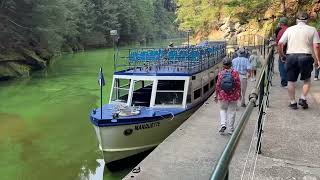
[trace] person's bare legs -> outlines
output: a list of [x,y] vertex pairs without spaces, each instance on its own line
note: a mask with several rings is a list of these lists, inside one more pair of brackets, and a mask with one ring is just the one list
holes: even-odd
[[305,100],[310,90],[311,84],[311,83],[310,79],[306,80],[305,79],[302,89],[302,99],[304,99]]
[[288,82],[288,92],[291,103],[292,104],[296,102],[295,99],[295,82],[289,81]]
[[304,80],[304,83],[302,87],[302,92],[300,100],[299,98],[299,102],[298,104],[304,108],[302,109],[308,109],[308,106],[306,98],[310,90],[311,84],[310,78],[306,80]]

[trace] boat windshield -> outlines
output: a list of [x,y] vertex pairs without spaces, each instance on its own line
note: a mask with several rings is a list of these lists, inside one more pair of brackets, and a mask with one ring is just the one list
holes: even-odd
[[132,98],[132,105],[137,106],[144,106],[149,107],[150,105],[152,91],[153,81],[139,80],[135,80],[134,82],[134,86]]
[[156,95],[155,104],[156,105],[182,105],[183,101],[184,88],[185,80],[159,80],[158,82]]
[[119,102],[123,103],[127,103],[128,99],[128,96],[130,88],[131,79],[125,79],[115,78],[114,81],[114,86],[113,88],[111,101]]

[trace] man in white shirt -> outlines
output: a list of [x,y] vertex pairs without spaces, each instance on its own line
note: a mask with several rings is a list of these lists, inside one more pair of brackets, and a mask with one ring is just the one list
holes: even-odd
[[[287,69],[286,71],[288,83],[288,92],[290,100],[289,107],[293,109],[298,109],[297,103],[295,99],[295,83],[297,80],[300,73],[300,80],[304,81],[301,98],[299,100],[299,105],[306,109],[308,108],[306,97],[310,89],[311,83],[310,84],[311,73],[313,69],[313,65],[314,61],[313,57],[315,57],[317,62],[320,62],[320,45],[319,47],[320,40],[319,36],[315,28],[308,25],[307,26],[307,22],[309,17],[307,13],[300,11],[297,15],[297,25],[288,28],[284,33],[281,38],[279,42],[279,54],[283,61],[286,61]],[[287,44],[287,55],[284,54],[283,50],[284,44]]]

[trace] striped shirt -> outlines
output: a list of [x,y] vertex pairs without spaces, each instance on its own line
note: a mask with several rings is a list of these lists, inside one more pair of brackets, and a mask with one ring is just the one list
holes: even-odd
[[238,57],[232,60],[232,62],[233,69],[234,69],[241,75],[246,75],[251,68],[251,65],[248,58],[244,57]]

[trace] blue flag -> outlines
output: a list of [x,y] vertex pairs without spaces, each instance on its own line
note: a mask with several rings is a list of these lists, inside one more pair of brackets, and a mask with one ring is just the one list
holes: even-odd
[[100,87],[105,86],[105,82],[102,70],[101,66],[100,68],[98,80],[98,84],[99,82]]

